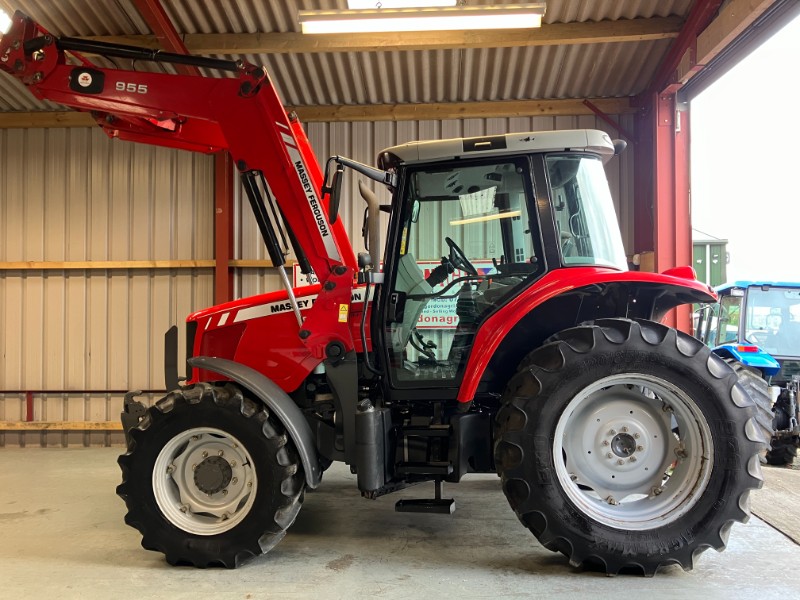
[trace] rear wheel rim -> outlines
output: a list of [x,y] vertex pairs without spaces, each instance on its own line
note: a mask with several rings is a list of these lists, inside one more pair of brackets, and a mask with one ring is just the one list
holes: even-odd
[[204,427],[189,429],[173,437],[160,451],[153,468],[152,483],[155,500],[166,519],[172,524],[189,533],[206,536],[216,535],[233,529],[248,515],[255,501],[258,483],[251,456],[241,442],[234,436],[222,430]]
[[604,378],[581,390],[569,403],[559,418],[555,432],[553,448],[556,474],[569,499],[588,517],[610,527],[627,530],[648,530],[674,523],[692,509],[708,486],[713,464],[713,439],[706,419],[692,398],[683,390],[664,380],[649,375],[630,373]]

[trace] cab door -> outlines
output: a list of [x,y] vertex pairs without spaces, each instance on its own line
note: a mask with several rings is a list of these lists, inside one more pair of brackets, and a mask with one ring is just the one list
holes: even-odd
[[388,263],[395,266],[387,274],[382,321],[386,370],[393,388],[437,388],[457,390],[477,329],[486,317],[515,296],[544,272],[545,266],[541,248],[539,223],[536,214],[529,156],[462,160],[421,167],[407,167],[401,188],[397,193],[401,196],[400,209],[392,227]]

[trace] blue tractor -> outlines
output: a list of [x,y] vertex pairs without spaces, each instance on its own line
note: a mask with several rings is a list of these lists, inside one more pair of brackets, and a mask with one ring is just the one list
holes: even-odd
[[[771,439],[771,445],[765,457],[767,463],[775,465],[788,465],[795,459],[800,441],[800,433],[797,395],[800,382],[800,283],[761,281],[736,281],[716,288],[719,298],[718,304],[702,306],[695,314],[695,326],[696,336],[732,365],[743,377],[754,396],[759,398],[759,423]],[[771,415],[771,426],[766,424]]]

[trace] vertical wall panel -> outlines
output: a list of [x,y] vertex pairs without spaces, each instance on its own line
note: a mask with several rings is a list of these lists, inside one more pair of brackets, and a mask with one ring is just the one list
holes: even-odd
[[[208,260],[213,258],[213,159],[207,156],[110,140],[98,129],[41,130],[0,130],[0,261]],[[172,324],[181,324],[187,314],[213,303],[213,269],[138,270],[134,269],[86,270],[0,271],[0,390],[52,390],[60,393],[35,394],[33,419],[53,421],[117,421],[123,395],[105,390],[163,389],[163,332]],[[122,440],[121,434],[69,432],[23,433],[0,433],[0,445],[101,445]],[[0,393],[0,420],[18,421],[26,418],[25,395]]]

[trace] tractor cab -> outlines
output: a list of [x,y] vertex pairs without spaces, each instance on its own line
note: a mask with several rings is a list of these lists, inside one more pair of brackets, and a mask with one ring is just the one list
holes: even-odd
[[432,387],[457,389],[480,324],[490,315],[513,300],[549,272],[563,267],[578,266],[627,270],[627,263],[602,162],[616,154],[613,142],[603,132],[582,130],[534,133],[410,143],[387,149],[378,156],[379,167],[397,176],[387,250],[381,330],[384,340],[382,348],[392,386],[401,388]]

